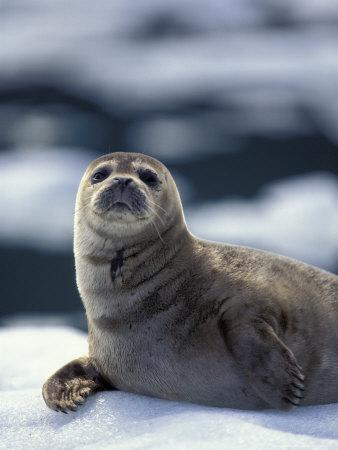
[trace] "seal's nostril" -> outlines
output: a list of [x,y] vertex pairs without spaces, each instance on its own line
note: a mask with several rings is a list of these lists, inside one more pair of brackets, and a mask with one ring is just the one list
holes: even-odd
[[133,179],[132,178],[120,177],[114,177],[114,182],[122,187],[126,186],[132,183],[133,181]]

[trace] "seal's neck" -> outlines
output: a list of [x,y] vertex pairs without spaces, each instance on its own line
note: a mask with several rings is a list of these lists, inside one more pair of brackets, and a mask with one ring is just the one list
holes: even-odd
[[156,239],[143,241],[125,248],[118,249],[111,260],[110,271],[112,281],[115,286],[127,287],[133,289],[150,280],[154,280],[160,275],[162,270],[167,267],[170,262],[182,249],[187,243],[190,236],[186,228],[179,230],[174,228],[169,229]]
[[78,268],[79,260],[86,260],[86,262],[96,267],[106,267],[110,264],[110,279],[113,288],[134,288],[151,279],[154,279],[155,275],[160,273],[183,247],[187,244],[191,236],[186,227],[185,223],[177,222],[170,225],[159,233],[147,233],[134,238],[122,239],[111,238],[97,234],[85,224],[77,223],[77,230],[78,234],[75,235],[74,250]]

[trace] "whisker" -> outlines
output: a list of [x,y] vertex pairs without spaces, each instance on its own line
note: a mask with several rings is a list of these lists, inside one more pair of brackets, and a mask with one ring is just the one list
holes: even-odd
[[159,219],[162,225],[164,225],[165,224],[161,217],[157,214],[155,210],[148,205],[148,209]]
[[82,206],[74,210],[74,212],[77,212],[89,206],[90,205],[82,205]]
[[[75,214],[76,213],[86,207],[90,205],[83,205],[77,209],[74,210]],[[91,199],[91,196],[86,197],[88,198],[81,199],[85,201]]]
[[75,210],[74,209],[74,213],[78,213],[80,211],[84,208],[85,208],[86,205],[83,205],[83,206]]
[[164,245],[164,242],[162,238],[158,229],[153,221],[151,221],[151,223],[154,227],[159,237],[159,238]]
[[162,207],[160,205],[153,201],[148,198],[147,200],[151,203],[158,207],[159,208],[165,213],[168,215],[169,215],[167,211]]

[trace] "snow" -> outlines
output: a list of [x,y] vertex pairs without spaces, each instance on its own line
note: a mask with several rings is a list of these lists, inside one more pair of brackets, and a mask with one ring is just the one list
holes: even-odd
[[270,410],[254,412],[207,407],[185,403],[178,403],[140,396],[123,392],[113,392],[101,393],[89,399],[87,403],[75,413],[71,412],[67,415],[47,409],[41,396],[41,385],[49,375],[63,364],[86,352],[86,337],[82,333],[66,327],[37,327],[27,326],[0,328],[0,346],[2,353],[0,364],[0,448],[13,449],[101,449],[105,448],[122,449],[186,450],[243,449],[290,449],[294,450],[307,448],[326,449],[338,449],[338,404],[299,408],[288,413]]

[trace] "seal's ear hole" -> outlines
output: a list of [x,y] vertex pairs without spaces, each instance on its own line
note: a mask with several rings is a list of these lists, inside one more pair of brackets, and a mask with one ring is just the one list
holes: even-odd
[[149,186],[155,186],[160,182],[156,173],[149,169],[139,169],[138,171],[138,175],[141,181],[148,185]]
[[98,183],[102,181],[107,178],[110,174],[110,172],[109,170],[105,168],[101,168],[94,172],[91,177],[91,183],[94,184]]

